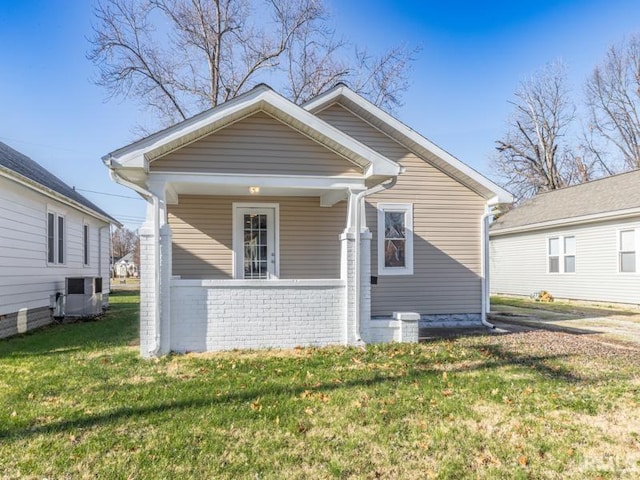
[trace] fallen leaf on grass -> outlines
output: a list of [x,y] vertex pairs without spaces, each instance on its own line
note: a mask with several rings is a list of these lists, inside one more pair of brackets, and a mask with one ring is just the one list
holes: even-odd
[[523,466],[527,466],[528,462],[528,460],[526,456],[523,455],[518,458],[518,463]]
[[253,411],[261,411],[262,409],[262,404],[260,403],[260,399],[255,400],[257,401],[251,403],[250,406]]

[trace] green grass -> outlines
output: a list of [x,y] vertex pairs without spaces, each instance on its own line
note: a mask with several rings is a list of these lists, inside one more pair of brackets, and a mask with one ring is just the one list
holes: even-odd
[[491,304],[492,308],[497,307],[497,310],[501,310],[501,307],[513,307],[527,309],[533,309],[542,311],[579,316],[599,316],[622,315],[637,315],[639,310],[604,304],[590,304],[564,301],[544,302],[535,301],[528,298],[518,297],[491,296]]
[[480,336],[435,341],[423,344],[369,346],[365,349],[339,348],[169,356],[156,360],[140,360],[137,345],[137,296],[125,292],[112,296],[111,312],[102,320],[54,327],[0,342],[0,477],[5,478],[558,478],[636,478],[640,469],[640,439],[638,363],[635,358],[611,355],[600,360],[577,349],[566,351],[532,345],[531,338]]

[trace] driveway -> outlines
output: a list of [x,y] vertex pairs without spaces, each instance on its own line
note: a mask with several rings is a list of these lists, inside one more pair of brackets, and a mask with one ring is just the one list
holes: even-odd
[[539,329],[564,332],[579,335],[592,335],[602,342],[612,342],[630,344],[629,346],[640,346],[640,309],[624,309],[589,305],[577,303],[542,304],[527,300],[517,299],[509,300],[501,296],[499,304],[492,304],[492,311],[489,315],[489,321],[495,324],[497,328],[509,332],[525,331],[533,329]]

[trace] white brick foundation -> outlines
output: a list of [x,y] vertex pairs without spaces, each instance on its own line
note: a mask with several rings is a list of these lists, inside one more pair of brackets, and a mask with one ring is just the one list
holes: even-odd
[[170,349],[176,352],[225,350],[239,348],[290,348],[298,346],[319,346],[344,343],[345,282],[338,280],[290,280],[248,281],[184,280],[174,279],[171,283],[171,314]]

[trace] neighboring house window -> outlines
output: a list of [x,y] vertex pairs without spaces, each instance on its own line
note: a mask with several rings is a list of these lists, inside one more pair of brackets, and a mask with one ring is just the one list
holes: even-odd
[[563,263],[564,269],[564,273],[575,273],[576,249],[575,239],[574,235],[569,237],[564,237],[564,259]]
[[48,263],[55,263],[55,214],[50,212],[47,215],[47,259]]
[[576,265],[576,245],[575,236],[559,236],[559,237],[548,238],[548,273],[575,273]]
[[47,261],[51,264],[65,264],[65,237],[66,233],[65,226],[65,217],[54,212],[47,212]]
[[413,274],[413,227],[412,204],[378,204],[378,275],[408,275]]
[[636,236],[637,232],[634,230],[624,230],[619,232],[619,271],[622,273],[636,273]]
[[89,265],[89,225],[84,223],[83,228],[83,262],[85,266]]

